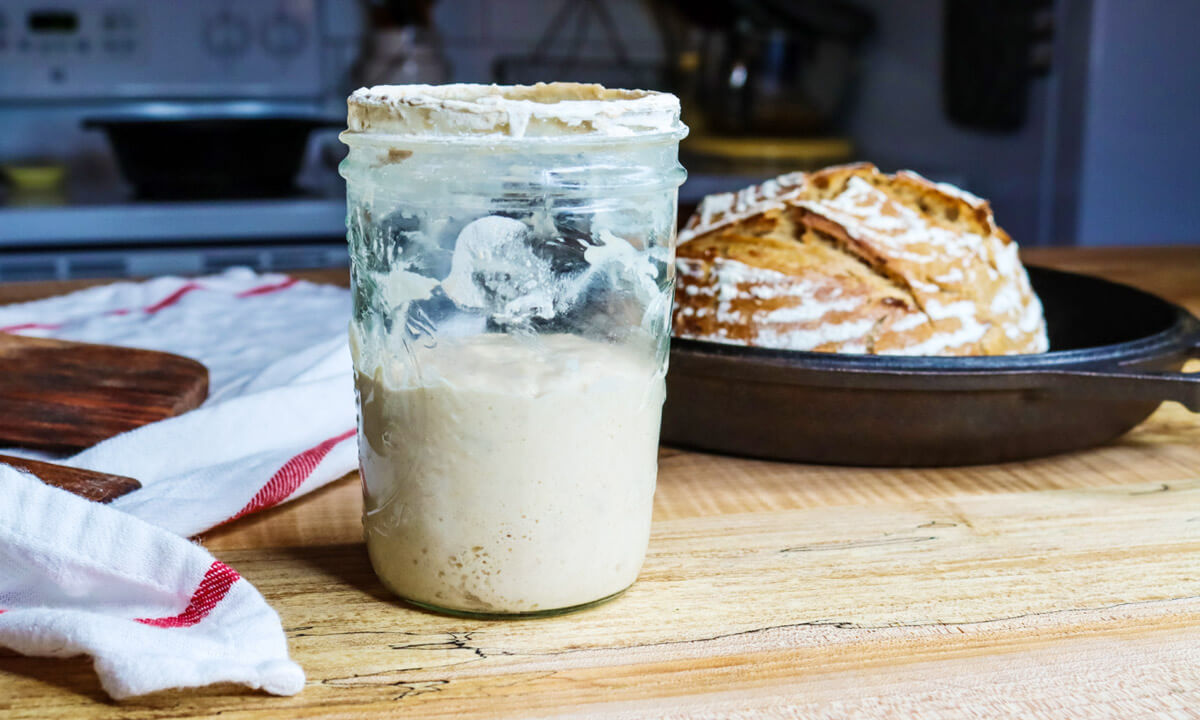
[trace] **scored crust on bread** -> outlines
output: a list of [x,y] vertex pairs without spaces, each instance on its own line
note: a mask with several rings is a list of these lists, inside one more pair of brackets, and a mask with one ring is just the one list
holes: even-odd
[[782,349],[858,353],[924,355],[989,355],[1044,352],[1048,347],[1042,309],[1018,257],[1016,244],[996,223],[986,200],[906,170],[888,176],[868,163],[832,167],[812,173],[791,173],[746,190],[707,197],[679,234],[674,328],[677,337]]

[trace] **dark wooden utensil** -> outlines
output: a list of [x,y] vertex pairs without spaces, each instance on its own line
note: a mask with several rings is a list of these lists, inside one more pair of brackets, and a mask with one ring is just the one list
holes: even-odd
[[139,482],[131,478],[69,467],[43,462],[8,456],[0,454],[0,464],[8,465],[30,473],[46,484],[61,488],[92,501],[107,503],[118,497],[141,487]]
[[207,368],[194,360],[163,352],[26,337],[0,333],[0,447],[13,446],[61,452],[79,451],[105,439],[152,422],[175,416],[201,405],[208,392]]

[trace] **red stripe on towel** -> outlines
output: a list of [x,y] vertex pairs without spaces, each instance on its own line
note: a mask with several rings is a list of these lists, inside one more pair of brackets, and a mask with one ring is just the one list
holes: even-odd
[[293,286],[298,282],[297,278],[290,277],[282,281],[277,283],[256,287],[239,293],[235,296],[239,298],[244,298],[268,294],[286,289]]
[[190,282],[181,287],[170,295],[158,302],[144,308],[144,313],[153,314],[179,302],[185,295],[194,290],[201,289],[201,284]]
[[356,431],[352,429],[337,436],[330,438],[315,446],[293,457],[276,472],[243,509],[233,516],[230,520],[279,504],[294,492],[312,473],[329,452],[339,443],[354,436]]
[[24,330],[38,329],[53,330],[61,328],[62,324],[50,323],[26,323],[4,327],[0,327],[0,332],[5,333],[17,332]]
[[[166,297],[159,301],[143,308],[143,313],[154,314],[179,302],[185,295],[194,290],[205,289],[200,283],[188,282]],[[298,278],[289,277],[280,282],[256,287],[236,293],[235,298],[245,298],[268,294],[290,288],[299,282]],[[8,333],[26,330],[56,330],[62,328],[64,323],[40,323],[32,322],[4,327],[0,327],[0,333]],[[103,312],[104,315],[116,316],[125,315],[130,312],[130,308],[119,308]]]
[[236,571],[219,561],[214,561],[206,572],[204,577],[192,595],[186,608],[178,615],[159,618],[138,618],[135,622],[162,628],[177,628],[193,626],[205,618],[221,600],[225,598],[232,586],[240,577]]

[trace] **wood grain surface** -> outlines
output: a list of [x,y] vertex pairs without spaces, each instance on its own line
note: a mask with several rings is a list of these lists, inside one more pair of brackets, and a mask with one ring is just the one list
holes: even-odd
[[137,480],[122,476],[80,469],[57,464],[4,455],[0,455],[0,464],[8,465],[27,472],[45,483],[68,491],[92,501],[107,503],[142,486]]
[[0,333],[0,443],[0,447],[21,447],[60,452],[79,451],[109,437],[195,408],[206,398],[209,376],[204,366],[194,360],[167,353],[103,345],[69,342]]
[[[104,698],[86,660],[34,660],[0,652],[0,715],[6,718],[543,717],[786,718],[1200,717],[1200,419],[1169,403],[1140,427],[1104,448],[1034,461],[982,467],[898,470],[821,467],[736,459],[663,448],[651,546],[639,583],[611,603],[575,615],[527,621],[473,621],[426,614],[390,598],[371,572],[361,540],[359,481],[353,475],[286,506],[236,521],[201,538],[208,548],[254,583],[281,615],[293,655],[309,674],[306,690],[292,698],[272,698],[230,686],[166,692],[116,704]],[[1139,285],[1200,310],[1200,249],[1044,251],[1028,255],[1039,263],[1090,272]]]

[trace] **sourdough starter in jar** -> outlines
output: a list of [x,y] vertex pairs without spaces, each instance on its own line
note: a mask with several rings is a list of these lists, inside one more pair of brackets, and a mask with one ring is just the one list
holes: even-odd
[[407,387],[391,387],[382,369],[373,377],[358,375],[362,417],[364,477],[381,485],[368,491],[383,501],[364,519],[371,557],[380,575],[397,594],[430,605],[502,613],[571,607],[617,593],[635,581],[647,543],[656,474],[657,441],[665,387],[662,376],[631,352],[569,335],[543,336],[533,346],[505,334],[486,334],[465,339],[450,352],[428,353],[425,384]]
[[365,535],[373,567],[386,585],[402,597],[437,610],[490,615],[542,613],[571,609],[613,596],[635,582],[649,538],[669,332],[676,192],[684,174],[677,161],[677,141],[685,133],[673,95],[554,83],[530,87],[460,86],[400,86],[359,90],[350,98],[349,156],[341,167],[348,184],[348,224],[355,294],[351,341],[357,375]]

